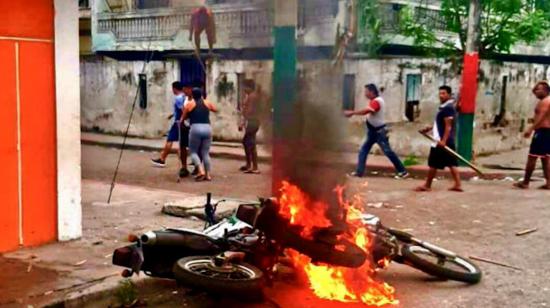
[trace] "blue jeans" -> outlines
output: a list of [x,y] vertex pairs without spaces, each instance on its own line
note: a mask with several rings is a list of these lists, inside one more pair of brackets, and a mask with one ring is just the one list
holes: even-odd
[[384,154],[388,157],[393,164],[397,172],[400,173],[407,172],[403,164],[393,150],[391,149],[387,135],[387,131],[385,127],[379,129],[371,128],[367,128],[367,138],[365,142],[362,146],[359,153],[358,159],[358,163],[357,167],[356,172],[358,176],[363,176],[365,172],[367,157],[372,148],[374,144],[378,144],[382,150]]

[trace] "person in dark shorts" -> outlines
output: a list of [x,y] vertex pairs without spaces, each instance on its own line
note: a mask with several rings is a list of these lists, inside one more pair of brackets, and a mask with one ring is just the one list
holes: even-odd
[[545,185],[541,186],[540,189],[550,190],[550,84],[546,81],[542,81],[537,83],[533,90],[534,94],[539,100],[535,110],[535,116],[533,125],[528,128],[524,134],[525,139],[533,136],[523,181],[514,184],[515,187],[522,189],[527,189],[533,173],[536,167],[537,160],[540,158],[542,162],[544,174],[546,181]]
[[448,86],[441,86],[439,89],[439,98],[441,103],[433,126],[425,128],[420,132],[427,133],[432,130],[434,139],[439,140],[438,144],[433,144],[429,155],[428,164],[430,168],[425,184],[416,188],[416,191],[430,191],[434,179],[437,174],[437,170],[442,170],[448,167],[454,180],[454,185],[448,190],[452,191],[463,192],[461,184],[460,175],[458,169],[458,160],[443,148],[446,146],[454,150],[456,148],[455,143],[455,124],[457,113],[455,107],[455,102],[452,98],[452,89]]
[[238,127],[241,132],[244,128],[245,133],[242,142],[244,148],[246,160],[246,165],[241,167],[240,170],[245,173],[252,174],[259,174],[257,149],[256,136],[260,128],[260,114],[261,94],[258,90],[254,80],[248,79],[244,81],[244,86],[245,98],[242,104],[241,110],[242,116],[242,121]]
[[173,112],[168,118],[169,120],[173,119],[173,123],[172,123],[167,136],[167,140],[163,149],[160,154],[160,157],[156,159],[152,159],[151,162],[154,166],[162,168],[166,166],[166,160],[172,148],[174,142],[178,142],[180,138],[180,120],[182,116],[182,111],[185,101],[185,95],[183,91],[183,84],[178,81],[172,83],[172,90],[174,95]]

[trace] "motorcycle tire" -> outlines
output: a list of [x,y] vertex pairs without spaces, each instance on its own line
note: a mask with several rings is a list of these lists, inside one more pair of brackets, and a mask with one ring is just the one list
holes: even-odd
[[481,280],[482,274],[480,269],[474,264],[465,258],[458,256],[452,259],[446,258],[443,263],[440,263],[441,257],[428,249],[417,245],[406,245],[402,247],[402,254],[404,263],[409,265],[430,275],[441,278],[463,282],[470,284],[476,284]]
[[185,286],[202,290],[210,293],[224,295],[236,295],[241,296],[246,299],[255,300],[261,298],[264,285],[265,282],[263,272],[254,266],[246,263],[237,263],[231,264],[227,267],[219,267],[214,264],[211,256],[192,256],[183,258],[174,263],[173,271],[177,282]]

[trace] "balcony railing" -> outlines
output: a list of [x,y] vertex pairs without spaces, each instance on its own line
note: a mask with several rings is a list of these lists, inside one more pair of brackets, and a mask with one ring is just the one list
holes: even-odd
[[[177,34],[179,30],[188,29],[191,16],[191,11],[187,9],[155,9],[157,10],[145,12],[111,13],[98,14],[98,33],[112,33],[118,41],[168,40],[174,38]],[[234,8],[213,9],[216,21],[217,31],[220,34],[225,34],[230,37],[241,36],[249,36],[269,35],[271,30],[272,22],[271,14],[267,8]]]
[[[414,11],[414,17],[417,22],[428,28],[443,32],[446,31],[446,20],[440,15],[440,11],[432,5],[427,5],[426,3],[418,4],[412,2],[407,5],[411,5]],[[381,3],[379,7],[382,24],[382,30],[387,33],[389,32],[393,33],[399,30],[402,9],[408,4],[403,4],[402,1],[397,1],[393,3],[389,2]],[[439,1],[430,1],[429,4],[437,4]]]

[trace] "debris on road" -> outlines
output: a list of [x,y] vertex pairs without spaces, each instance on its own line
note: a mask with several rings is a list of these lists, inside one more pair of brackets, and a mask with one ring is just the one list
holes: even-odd
[[87,261],[88,260],[84,260],[80,261],[74,264],[74,266],[80,266],[86,263]]
[[374,208],[382,208],[384,204],[382,202],[378,202],[376,203],[367,203],[367,207]]
[[528,229],[521,231],[517,232],[516,235],[517,236],[523,236],[538,231],[538,228],[530,228],[532,229]]
[[[175,201],[169,201],[164,204],[161,211],[164,214],[177,217],[195,219],[206,220],[204,209],[204,206],[206,201],[204,197],[200,196],[201,197],[192,197]],[[220,204],[216,216],[216,220],[219,220],[230,217],[234,212],[240,203],[246,203],[245,201],[235,200],[227,200]],[[214,204],[218,202],[218,199],[213,199],[212,202]]]
[[510,265],[500,262],[484,258],[473,256],[468,257],[473,260],[474,260],[487,263],[504,267],[520,271],[524,271],[521,268]]

